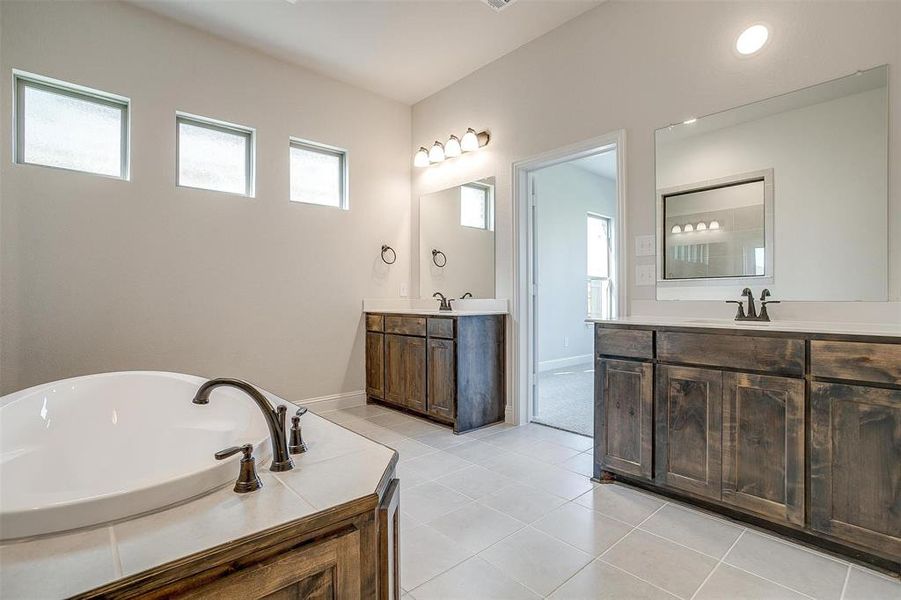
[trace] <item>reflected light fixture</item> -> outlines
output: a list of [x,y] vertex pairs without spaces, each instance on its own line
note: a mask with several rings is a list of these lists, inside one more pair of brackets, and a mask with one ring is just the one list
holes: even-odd
[[424,147],[420,147],[416,153],[414,157],[413,164],[416,167],[427,167],[430,163],[428,150]]
[[442,162],[445,158],[444,146],[438,141],[435,141],[428,153],[429,162],[433,164]]
[[671,233],[677,234],[682,232],[682,228],[678,225],[674,225],[671,230]]
[[704,222],[700,222],[695,226],[696,231],[702,231],[707,230],[707,224]]
[[683,122],[684,125],[689,125],[695,123],[697,120],[697,118],[691,118],[684,121]]
[[756,24],[745,29],[739,36],[736,42],[735,48],[738,53],[744,56],[749,56],[759,51],[767,42],[769,35],[768,28],[762,24]]
[[717,220],[712,220],[709,225],[709,229],[712,230],[716,230],[720,229],[720,225]]
[[460,140],[454,135],[450,135],[450,136],[444,147],[445,158],[453,158],[461,155],[462,151]]
[[690,224],[686,224],[683,229],[684,232],[690,232],[694,231],[694,229],[693,225],[689,223]]

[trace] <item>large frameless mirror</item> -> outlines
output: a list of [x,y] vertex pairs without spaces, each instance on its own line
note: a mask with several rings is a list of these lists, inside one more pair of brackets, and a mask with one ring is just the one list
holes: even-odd
[[776,97],[657,130],[655,140],[657,207],[657,298],[661,300],[717,300],[735,297],[744,286],[767,286],[779,299],[802,301],[886,301],[888,283],[888,101],[887,68],[883,66]]

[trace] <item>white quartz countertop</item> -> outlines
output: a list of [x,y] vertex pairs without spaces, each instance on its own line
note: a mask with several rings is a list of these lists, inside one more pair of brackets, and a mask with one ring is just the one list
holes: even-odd
[[508,313],[508,303],[506,299],[484,298],[472,298],[452,300],[452,311],[439,311],[438,300],[431,298],[378,298],[374,299],[363,299],[363,313],[396,314],[404,314],[430,316],[444,316],[448,317],[461,316],[499,315]]
[[382,314],[404,314],[430,316],[440,316],[444,317],[465,316],[494,315],[499,315],[506,314],[506,311],[496,310],[459,310],[455,309],[448,311],[442,311],[434,309],[388,309],[386,310],[372,310],[367,312]]
[[793,321],[776,320],[768,322],[738,322],[726,319],[657,316],[632,316],[613,319],[604,319],[588,318],[586,322],[629,325],[710,328],[732,330],[786,332],[820,334],[834,334],[901,337],[901,314],[897,323],[872,323]]
[[306,453],[292,456],[295,466],[291,471],[276,473],[268,471],[268,460],[256,467],[264,485],[261,490],[246,494],[234,494],[231,484],[195,500],[151,514],[89,529],[0,545],[0,595],[4,598],[59,598],[72,596],[210,548],[311,515],[374,493],[395,454],[393,450],[309,412],[303,419],[303,437],[309,448]]

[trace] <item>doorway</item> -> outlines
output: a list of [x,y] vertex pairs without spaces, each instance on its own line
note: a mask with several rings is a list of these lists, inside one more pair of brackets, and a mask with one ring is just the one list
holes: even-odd
[[616,318],[625,300],[622,278],[624,199],[622,173],[623,134],[619,132],[549,156],[514,165],[518,202],[524,199],[524,219],[518,219],[518,246],[522,253],[518,261],[526,293],[517,303],[523,316],[517,329],[525,352],[518,357],[518,381],[524,383],[525,409],[522,414],[528,421],[593,437],[594,404],[593,327],[586,318]]

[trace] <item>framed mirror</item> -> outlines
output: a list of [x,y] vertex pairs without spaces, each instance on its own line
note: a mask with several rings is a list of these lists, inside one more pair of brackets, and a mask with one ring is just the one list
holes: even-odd
[[468,293],[474,298],[495,298],[495,179],[490,177],[421,196],[420,201],[420,297],[427,298],[437,291],[450,298],[460,298]]
[[886,301],[888,290],[888,105],[887,67],[883,66],[776,97],[656,130],[655,139],[657,206],[657,300],[718,300],[734,298],[744,286],[768,287],[777,299],[791,301]]

